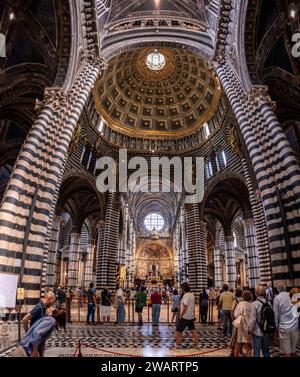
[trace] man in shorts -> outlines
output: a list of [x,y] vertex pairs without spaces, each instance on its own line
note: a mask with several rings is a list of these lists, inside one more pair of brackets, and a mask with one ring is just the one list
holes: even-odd
[[180,348],[181,340],[182,336],[182,332],[188,327],[189,330],[191,330],[195,341],[195,346],[199,348],[199,336],[195,328],[195,297],[190,288],[189,284],[185,282],[181,286],[183,294],[181,301],[180,313],[180,317],[176,327],[176,348]]

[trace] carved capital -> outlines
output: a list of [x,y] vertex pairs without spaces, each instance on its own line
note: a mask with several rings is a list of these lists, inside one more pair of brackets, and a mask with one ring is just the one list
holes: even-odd
[[107,64],[106,60],[102,57],[101,57],[93,50],[88,54],[87,59],[92,65],[97,66],[100,68],[100,71],[104,71],[106,69],[107,65]]
[[42,101],[36,100],[35,107],[35,111],[37,112],[38,116],[42,110],[46,107],[50,107],[54,112],[59,112],[66,108],[66,107],[68,103],[68,99],[67,95],[61,87],[47,87],[49,88],[45,88],[43,100]]
[[262,86],[257,85],[255,87],[254,85],[248,95],[248,99],[257,107],[261,107],[262,105],[267,103],[271,105],[274,111],[276,108],[276,103],[273,101],[268,93],[268,86],[260,85]]

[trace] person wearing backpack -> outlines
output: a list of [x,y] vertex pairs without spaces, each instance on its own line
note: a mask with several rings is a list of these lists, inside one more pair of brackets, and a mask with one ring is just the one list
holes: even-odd
[[266,299],[265,291],[267,291],[263,285],[258,285],[256,291],[256,295],[257,297],[255,302],[253,302],[251,310],[249,328],[249,332],[252,336],[252,342],[254,354],[254,357],[260,357],[260,351],[261,349],[264,357],[270,357],[269,345],[270,341],[270,336],[276,332],[275,315],[271,305]]
[[299,336],[298,325],[298,318],[293,313],[293,304],[290,298],[290,296],[283,284],[279,284],[277,287],[279,294],[274,298],[274,302],[273,306],[275,315],[275,321],[278,328],[280,350],[285,357],[296,357],[296,350]]

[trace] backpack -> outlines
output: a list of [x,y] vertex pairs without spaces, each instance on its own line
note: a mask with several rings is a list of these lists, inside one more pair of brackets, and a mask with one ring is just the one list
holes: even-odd
[[264,302],[260,300],[257,300],[262,303],[261,312],[261,317],[260,322],[257,321],[258,324],[263,334],[273,334],[276,332],[275,315],[271,305],[269,305],[268,301]]

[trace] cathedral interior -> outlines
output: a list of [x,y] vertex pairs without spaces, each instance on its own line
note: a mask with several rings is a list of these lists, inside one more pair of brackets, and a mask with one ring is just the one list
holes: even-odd
[[[6,54],[0,60],[0,274],[18,276],[18,288],[24,288],[21,312],[27,314],[45,293],[60,286],[68,290],[86,289],[92,281],[98,291],[107,288],[115,293],[116,282],[125,290],[137,286],[173,288],[187,281],[196,296],[204,287],[220,289],[225,282],[232,288],[282,283],[288,288],[300,286],[300,59],[292,54],[292,35],[300,31],[300,8],[297,1],[289,0],[46,0],[0,0],[0,33],[5,36]],[[149,192],[147,178],[140,184],[146,190],[134,191],[99,192],[97,182],[100,173],[98,161],[103,155],[118,160],[120,150],[127,150],[127,161],[135,157],[158,158],[190,157],[194,163],[198,157],[204,158],[204,195],[200,203],[186,203],[185,192],[179,192],[173,184],[168,192]],[[18,308],[5,308],[0,331],[0,353],[16,340]],[[71,347],[67,340],[52,340],[52,347]],[[119,348],[131,347],[124,338]],[[139,334],[139,347],[146,346]],[[162,178],[159,170],[157,181]]]

